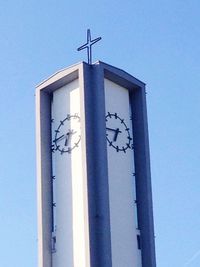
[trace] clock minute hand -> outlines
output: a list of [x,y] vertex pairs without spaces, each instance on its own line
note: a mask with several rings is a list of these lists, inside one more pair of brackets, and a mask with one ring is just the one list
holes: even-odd
[[118,127],[115,131],[115,135],[113,141],[114,143],[116,141],[119,133],[121,133],[121,132]]
[[68,144],[69,139],[70,141],[71,135],[72,135],[76,133],[76,131],[72,130],[71,130],[65,135],[66,139],[65,142],[65,146],[69,145]]
[[61,140],[66,136],[64,134],[62,135],[61,136],[57,138],[53,141],[54,143]]
[[70,137],[70,132],[69,132],[64,136],[66,137],[65,142],[65,144],[63,145],[67,146],[68,145],[69,135]]

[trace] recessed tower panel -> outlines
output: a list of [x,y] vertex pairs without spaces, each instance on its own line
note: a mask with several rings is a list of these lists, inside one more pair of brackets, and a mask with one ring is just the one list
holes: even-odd
[[132,114],[130,106],[129,91],[125,88],[117,84],[105,79],[105,93],[106,115],[106,128],[107,144],[108,166],[109,195],[110,211],[111,238],[112,258],[113,267],[114,266],[118,267],[131,266],[133,261],[136,267],[141,267],[141,255],[137,240],[139,235],[139,231],[137,227],[136,200],[135,183],[134,150],[134,137],[132,129]]
[[53,234],[55,238],[54,250],[52,254],[52,258],[53,262],[52,267],[78,266],[89,267],[89,250],[88,221],[87,198],[87,187],[86,180],[84,179],[82,146],[81,133],[81,123],[83,119],[80,110],[81,101],[80,96],[79,81],[77,79],[54,91],[52,95],[52,149],[53,195]]

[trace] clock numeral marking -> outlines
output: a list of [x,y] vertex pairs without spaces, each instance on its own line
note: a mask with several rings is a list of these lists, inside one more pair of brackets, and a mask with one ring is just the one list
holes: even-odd
[[[122,149],[125,154],[126,152],[126,150],[123,146]],[[127,145],[127,147],[128,147],[128,146]]]
[[62,148],[61,152],[60,150],[61,154],[61,155],[66,151]]
[[74,119],[80,118],[79,119],[81,118],[77,115],[79,114],[77,113],[74,114]]
[[59,150],[60,146],[61,145],[59,145],[58,146],[57,145],[55,149],[56,151]]
[[54,201],[52,204],[53,207],[56,207],[56,203]]
[[53,154],[55,150],[54,145],[51,145],[51,151]]
[[130,148],[131,148],[130,144],[128,143],[126,143],[127,147]]
[[110,140],[109,142],[109,146],[112,146],[112,142]]
[[75,143],[75,147],[78,147],[78,143]]
[[111,115],[112,116],[110,112],[108,112],[109,119],[110,117],[111,119]]
[[72,149],[70,148],[66,151],[69,153],[71,153]]

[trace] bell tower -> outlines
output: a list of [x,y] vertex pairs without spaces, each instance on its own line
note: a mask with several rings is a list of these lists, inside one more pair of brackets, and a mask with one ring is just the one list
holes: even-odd
[[149,148],[146,105],[145,84],[123,70],[99,61],[93,64],[83,62],[59,71],[38,85],[36,89],[36,119],[37,153],[38,224],[39,254],[39,267],[156,267],[154,237],[152,199]]

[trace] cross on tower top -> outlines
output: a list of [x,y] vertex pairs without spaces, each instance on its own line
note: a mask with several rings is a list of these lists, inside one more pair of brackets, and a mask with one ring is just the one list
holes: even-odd
[[97,42],[101,40],[103,38],[99,37],[97,38],[92,40],[91,37],[91,33],[89,28],[87,31],[87,43],[86,43],[78,48],[77,51],[80,51],[84,49],[87,49],[88,63],[89,64],[91,65],[92,63],[92,45],[93,45]]

